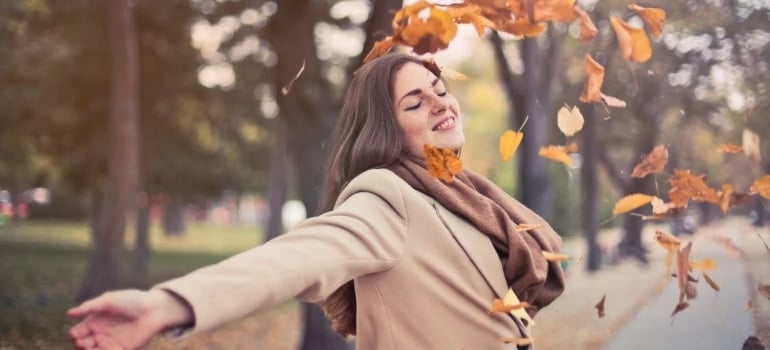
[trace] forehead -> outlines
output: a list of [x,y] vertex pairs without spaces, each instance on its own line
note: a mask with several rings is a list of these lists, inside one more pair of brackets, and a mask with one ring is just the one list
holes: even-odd
[[421,65],[413,62],[409,62],[405,64],[396,72],[394,84],[394,92],[396,97],[400,97],[404,94],[416,88],[430,88],[432,83],[437,77],[430,71]]

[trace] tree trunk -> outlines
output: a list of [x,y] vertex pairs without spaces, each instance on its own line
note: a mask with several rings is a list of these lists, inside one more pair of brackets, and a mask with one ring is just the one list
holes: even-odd
[[150,252],[150,242],[149,233],[150,219],[149,221],[150,205],[149,200],[145,200],[137,205],[135,224],[135,234],[134,249],[132,253],[130,265],[131,269],[129,272],[129,284],[134,287],[139,288],[146,287],[148,271],[148,267]]
[[584,124],[581,137],[582,141],[580,153],[582,157],[581,170],[580,175],[582,200],[581,201],[581,210],[582,226],[587,245],[588,254],[586,267],[588,271],[595,271],[599,270],[601,263],[601,251],[597,242],[598,225],[597,218],[598,185],[597,158],[595,133],[596,127],[596,115],[594,107],[591,105],[583,104],[581,109],[584,117]]
[[165,237],[166,236],[183,236],[186,230],[184,207],[184,201],[179,194],[170,195],[170,200],[164,207],[162,213],[162,224]]
[[287,193],[286,144],[287,143],[286,132],[283,118],[276,118],[273,122],[272,134],[273,140],[271,151],[268,197],[269,215],[265,232],[265,241],[272,239],[283,233],[282,216],[282,208],[287,199]]
[[138,58],[135,25],[130,0],[110,0],[108,7],[108,20],[110,33],[112,66],[111,71],[110,121],[109,138],[112,142],[109,153],[107,189],[104,194],[103,209],[103,218],[97,218],[95,229],[92,235],[94,241],[91,255],[82,286],[76,298],[79,302],[120,286],[120,266],[126,222],[128,214],[133,206],[138,174],[138,112],[139,108],[138,89]]

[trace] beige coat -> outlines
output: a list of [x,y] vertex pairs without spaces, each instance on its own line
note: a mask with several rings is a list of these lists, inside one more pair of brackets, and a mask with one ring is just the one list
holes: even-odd
[[[488,314],[493,298],[502,298],[507,289],[500,261],[489,239],[463,219],[453,214],[429,197],[415,190],[388,169],[368,170],[354,179],[342,192],[334,210],[323,215],[305,220],[287,233],[265,244],[242,253],[213,266],[204,268],[157,286],[180,295],[192,306],[195,317],[194,331],[210,329],[258,310],[265,310],[294,297],[310,302],[319,302],[348,280],[355,280],[357,304],[357,348],[361,350],[446,349],[516,349],[499,341],[504,337],[528,337],[528,331],[516,317],[504,314]],[[526,223],[537,223],[543,220],[533,215]]]

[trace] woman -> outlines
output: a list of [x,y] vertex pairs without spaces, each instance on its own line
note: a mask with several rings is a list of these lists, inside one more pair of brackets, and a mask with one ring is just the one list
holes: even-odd
[[[546,262],[541,251],[558,251],[561,239],[543,220],[487,180],[465,169],[448,184],[428,175],[422,150],[425,144],[459,151],[464,144],[463,122],[457,100],[448,93],[434,66],[404,54],[389,54],[364,65],[353,76],[337,126],[325,190],[322,215],[303,221],[289,232],[265,244],[175,280],[164,282],[148,291],[121,291],[107,293],[68,311],[70,317],[85,318],[69,331],[74,344],[81,348],[139,347],[160,331],[175,329],[181,334],[210,329],[258,310],[263,310],[295,297],[308,302],[321,302],[336,330],[344,335],[356,335],[357,349],[498,349],[514,347],[500,342],[501,337],[530,337],[527,322],[510,314],[486,313],[494,299],[502,297],[510,287],[521,300],[533,305],[526,310],[532,316],[562,293],[564,280],[559,264]],[[543,224],[541,228],[524,232],[515,230],[518,223]]]

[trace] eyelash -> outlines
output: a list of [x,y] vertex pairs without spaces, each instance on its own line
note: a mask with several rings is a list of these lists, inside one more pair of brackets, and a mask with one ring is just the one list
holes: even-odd
[[[422,99],[420,102],[413,106],[407,107],[406,110],[409,111],[418,109],[422,104]],[[446,96],[448,93],[448,91],[444,91],[444,92],[435,94],[438,95],[436,96],[442,97]]]

